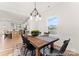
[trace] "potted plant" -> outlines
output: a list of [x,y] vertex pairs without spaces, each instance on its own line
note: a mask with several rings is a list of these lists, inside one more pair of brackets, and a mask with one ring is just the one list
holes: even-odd
[[32,30],[31,32],[32,36],[38,36],[41,32],[38,30]]

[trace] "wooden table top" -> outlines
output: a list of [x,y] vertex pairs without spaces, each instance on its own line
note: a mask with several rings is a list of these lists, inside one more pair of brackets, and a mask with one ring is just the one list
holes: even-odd
[[39,36],[40,37],[36,37],[28,36],[28,39],[31,43],[32,44],[37,48],[40,48],[53,42],[57,40],[59,40],[54,38],[52,41],[52,38],[50,42],[50,40],[48,41],[49,40],[45,40],[45,36],[44,38]]
[[28,36],[28,40],[36,47],[38,48],[48,43],[47,41],[41,40],[38,38],[30,36]]

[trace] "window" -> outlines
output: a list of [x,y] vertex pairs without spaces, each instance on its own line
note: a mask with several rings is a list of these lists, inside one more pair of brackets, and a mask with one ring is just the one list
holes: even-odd
[[59,20],[57,16],[50,16],[48,19],[48,30],[50,33],[51,34],[56,34],[56,28],[58,27],[56,27],[58,24],[58,20]]

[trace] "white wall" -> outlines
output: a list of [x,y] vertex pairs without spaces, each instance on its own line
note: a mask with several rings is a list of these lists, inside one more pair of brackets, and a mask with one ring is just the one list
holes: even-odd
[[61,42],[67,39],[71,38],[71,40],[68,46],[68,48],[73,50],[79,52],[79,3],[63,3],[59,4],[56,8],[52,10],[54,13],[53,15],[55,15],[59,17],[59,22],[57,30],[57,34],[60,39],[59,45],[60,43],[61,45]]

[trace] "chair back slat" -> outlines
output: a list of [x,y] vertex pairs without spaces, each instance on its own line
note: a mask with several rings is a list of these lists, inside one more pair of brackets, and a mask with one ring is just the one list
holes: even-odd
[[27,44],[28,46],[30,43],[30,42],[27,37],[22,36],[23,43]]
[[59,53],[62,53],[60,54],[64,53],[67,47],[70,40],[69,38],[69,40],[65,40],[63,43],[62,47],[60,49]]

